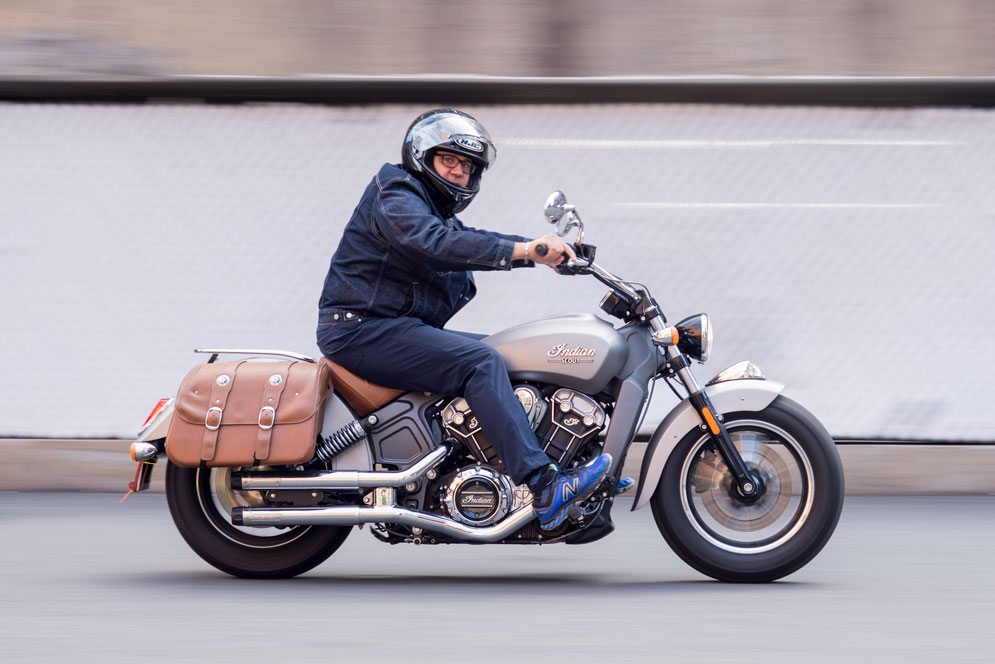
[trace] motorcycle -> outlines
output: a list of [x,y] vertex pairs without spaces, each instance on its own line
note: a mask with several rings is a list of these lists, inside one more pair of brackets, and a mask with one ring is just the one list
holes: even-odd
[[[609,288],[600,306],[619,326],[590,314],[560,315],[512,327],[484,339],[503,355],[516,393],[545,452],[561,467],[575,467],[606,451],[613,462],[605,481],[587,499],[570,507],[568,518],[554,530],[541,530],[535,521],[530,490],[508,478],[465,399],[448,395],[393,390],[370,384],[331,363],[335,387],[324,403],[321,427],[310,462],[277,466],[184,467],[169,461],[165,481],[169,510],[179,531],[196,553],[219,570],[241,577],[289,577],[311,570],[333,554],[355,526],[371,525],[371,534],[386,543],[584,544],[613,532],[611,512],[616,497],[630,486],[619,477],[656,380],[663,380],[681,399],[649,437],[631,510],[649,505],[661,535],[681,559],[703,574],[727,582],[769,582],[793,573],[813,559],[829,540],[841,515],[845,478],[833,440],[813,414],[781,394],[785,386],[770,380],[749,360],[732,365],[701,386],[691,371],[691,361],[706,362],[714,333],[708,315],[698,313],[671,326],[648,289],[617,277],[595,263],[596,246],[584,243],[583,222],[559,190],[546,200],[545,215],[561,238],[576,229],[575,258],[556,266],[560,274],[592,276]],[[149,416],[131,450],[139,465],[131,490],[147,488],[154,463],[163,452],[176,400],[163,398]],[[283,356],[314,364],[314,359],[292,352],[203,349],[213,363],[221,354]]]

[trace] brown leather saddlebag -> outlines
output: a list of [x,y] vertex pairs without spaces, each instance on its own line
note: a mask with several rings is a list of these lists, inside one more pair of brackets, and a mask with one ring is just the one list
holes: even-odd
[[239,361],[198,365],[187,374],[180,387],[166,441],[166,451],[171,462],[184,467],[222,466],[277,465],[302,463],[313,459],[317,435],[322,425],[323,403],[332,387],[331,375],[325,363],[282,361]]

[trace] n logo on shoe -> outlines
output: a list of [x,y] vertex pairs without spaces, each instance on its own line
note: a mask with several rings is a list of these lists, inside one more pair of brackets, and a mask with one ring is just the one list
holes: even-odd
[[579,478],[575,478],[562,486],[562,501],[568,501],[578,494]]

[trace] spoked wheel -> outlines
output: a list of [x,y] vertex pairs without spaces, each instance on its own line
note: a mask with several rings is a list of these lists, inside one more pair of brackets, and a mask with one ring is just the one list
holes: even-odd
[[653,514],[666,541],[685,562],[704,574],[723,581],[744,582],[768,582],[785,576],[804,566],[823,548],[835,529],[842,507],[844,491],[843,468],[831,437],[809,412],[786,397],[779,397],[762,412],[729,413],[724,420],[730,437],[751,471],[764,487],[761,497],[747,501],[736,492],[730,472],[707,434],[695,430],[684,437],[671,454],[652,500]]
[[234,526],[231,522],[232,507],[264,506],[262,495],[257,491],[236,491],[230,488],[231,468],[185,468],[168,463],[166,475],[166,493],[171,515],[182,536],[196,553],[213,566],[232,575],[250,578],[287,578],[306,572],[324,561],[335,552],[350,532],[351,527],[329,526],[297,526],[282,528],[265,528]]

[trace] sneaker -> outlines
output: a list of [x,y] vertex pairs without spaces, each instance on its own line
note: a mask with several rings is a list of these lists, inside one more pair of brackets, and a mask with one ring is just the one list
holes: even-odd
[[630,477],[624,477],[619,480],[616,487],[616,495],[620,495],[625,493],[630,490],[635,486],[635,481]]
[[611,455],[604,453],[578,468],[561,471],[553,464],[534,473],[527,484],[534,495],[533,507],[541,529],[550,530],[560,525],[567,517],[570,506],[589,497],[597,488],[608,473],[612,460]]

